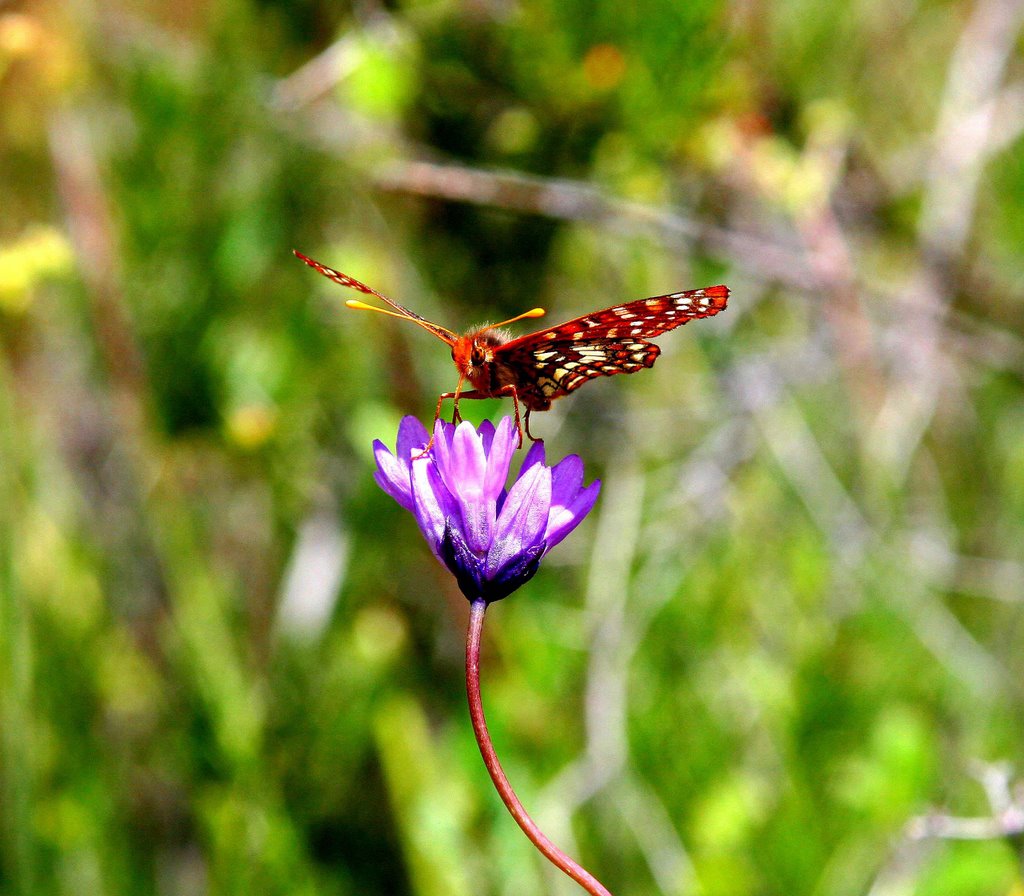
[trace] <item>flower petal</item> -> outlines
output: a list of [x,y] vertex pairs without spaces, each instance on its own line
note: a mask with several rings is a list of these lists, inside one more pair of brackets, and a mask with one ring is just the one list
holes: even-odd
[[464,422],[456,426],[438,421],[435,430],[435,444],[434,448],[438,469],[445,484],[454,494],[457,487],[465,483],[471,483],[473,470],[477,468],[477,481],[482,481],[486,458],[470,423]]
[[413,512],[417,522],[434,555],[441,559],[440,547],[448,519],[458,518],[458,505],[442,482],[432,458],[428,455],[412,460],[412,474]]
[[452,445],[455,430],[455,426],[439,419],[435,423],[433,432],[434,440],[432,448],[433,454],[439,470],[445,470],[451,465]]
[[552,468],[552,505],[564,505],[570,503],[582,487],[584,474],[583,462],[578,455],[568,455]]
[[484,584],[481,596],[489,603],[506,597],[534,576],[546,551],[546,545],[543,541],[528,550],[514,556],[504,566],[490,574]]
[[485,454],[489,454],[491,449],[495,432],[494,424],[489,420],[484,420],[477,429]]
[[457,426],[452,441],[452,465],[450,470],[459,476],[460,485],[470,485],[482,491],[487,468],[487,457],[480,438],[471,423],[464,421]]
[[487,467],[485,476],[484,489],[489,498],[496,500],[504,488],[508,477],[511,461],[517,446],[517,438],[512,420],[508,417],[504,417],[500,422],[492,438],[489,452],[487,456]]
[[421,422],[415,417],[407,414],[400,422],[398,431],[395,455],[402,463],[408,465],[413,453],[420,453],[429,442],[429,434]]
[[579,491],[570,502],[552,506],[545,534],[545,540],[549,550],[562,540],[578,526],[594,506],[600,491],[600,480],[595,480],[591,485]]
[[379,440],[374,440],[373,447],[375,460],[378,468],[374,474],[374,479],[381,488],[406,510],[413,511],[413,500],[408,458],[404,463],[397,457]]
[[494,528],[494,536],[487,557],[487,577],[491,577],[510,564],[516,556],[530,550],[543,541],[549,515],[551,488],[551,470],[541,465],[532,467],[524,476],[520,477],[510,490]]
[[486,493],[485,484],[487,461],[481,442],[471,423],[463,422],[456,428],[451,444],[451,451],[444,464],[439,461],[438,466],[442,479],[449,491],[458,501],[463,534],[472,551],[484,554],[490,545],[496,512],[496,501]]
[[[521,466],[519,476],[520,478],[532,467],[538,464],[544,465],[545,459],[545,446],[543,440],[539,440],[532,443]],[[556,465],[553,470],[558,469]]]
[[453,574],[463,594],[471,601],[483,596],[486,589],[483,558],[472,551],[458,527],[450,519],[445,526],[440,546],[439,558]]

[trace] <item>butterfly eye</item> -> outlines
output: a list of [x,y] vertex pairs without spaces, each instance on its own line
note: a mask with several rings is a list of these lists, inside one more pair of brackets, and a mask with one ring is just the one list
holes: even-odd
[[483,350],[479,346],[474,346],[471,353],[470,361],[473,366],[480,366],[484,363],[485,359]]

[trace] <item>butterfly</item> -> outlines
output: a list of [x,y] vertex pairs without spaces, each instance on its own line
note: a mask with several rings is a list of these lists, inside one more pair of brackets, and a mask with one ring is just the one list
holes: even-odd
[[[632,373],[652,366],[660,353],[660,346],[647,341],[692,320],[713,316],[727,307],[729,287],[720,285],[632,301],[588,314],[550,328],[513,339],[500,328],[525,318],[538,318],[546,312],[538,307],[498,324],[479,326],[460,335],[427,320],[352,277],[324,265],[295,250],[297,258],[335,282],[385,301],[391,311],[356,300],[347,300],[347,307],[375,311],[410,321],[435,335],[449,346],[459,377],[455,391],[443,393],[438,400],[434,420],[439,419],[444,399],[454,399],[453,420],[459,420],[458,400],[506,397],[513,398],[516,425],[521,443],[520,404],[527,409],[522,421],[530,438],[529,413],[549,409],[552,401],[569,394],[596,377]],[[474,388],[463,392],[466,381]]]

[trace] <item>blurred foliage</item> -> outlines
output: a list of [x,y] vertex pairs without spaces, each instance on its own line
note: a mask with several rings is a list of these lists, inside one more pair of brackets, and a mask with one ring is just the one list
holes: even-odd
[[[533,422],[554,457],[577,451],[605,487],[596,513],[525,590],[490,611],[482,684],[499,756],[538,822],[618,894],[1020,894],[1021,840],[998,836],[1002,771],[1015,781],[1024,753],[1024,338],[1022,9],[1010,0],[859,4],[676,2],[319,2],[96,3],[31,0],[0,6],[0,892],[7,894],[573,894],[577,888],[541,863],[489,787],[464,708],[461,643],[468,608],[401,511],[372,484],[371,439],[391,441],[403,412],[428,420],[437,394],[455,385],[447,352],[416,328],[343,311],[344,293],[290,257],[295,246],[456,329],[544,304],[555,321],[630,298],[723,281],[734,289],[728,312],[663,339],[664,357],[650,373],[593,384]],[[486,401],[463,408],[474,420],[508,410]]]

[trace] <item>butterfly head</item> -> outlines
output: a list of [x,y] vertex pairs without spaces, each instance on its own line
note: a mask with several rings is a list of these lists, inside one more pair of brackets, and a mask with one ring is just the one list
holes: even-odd
[[540,317],[545,313],[543,309],[535,308],[511,319],[498,324],[478,327],[457,338],[452,344],[452,358],[460,374],[471,382],[476,389],[484,391],[489,390],[491,378],[490,368],[495,359],[495,353],[498,348],[509,341],[511,337],[502,327],[522,319]]
[[478,389],[485,389],[490,378],[489,367],[494,358],[494,350],[508,340],[506,334],[492,328],[487,327],[468,332],[453,343],[451,354],[453,361],[460,374],[470,381]]

